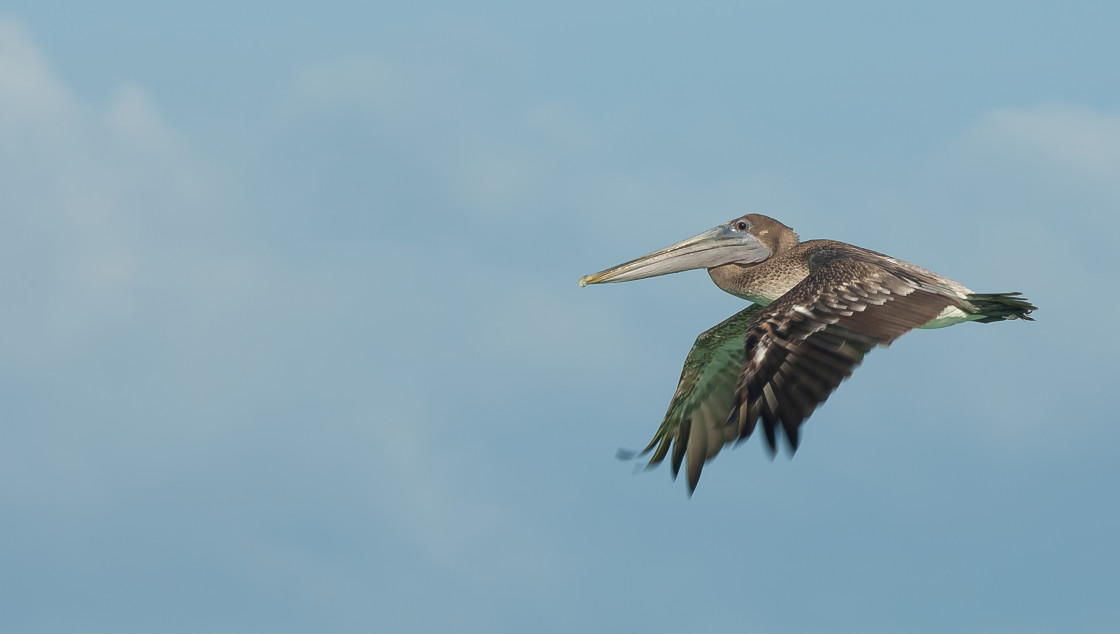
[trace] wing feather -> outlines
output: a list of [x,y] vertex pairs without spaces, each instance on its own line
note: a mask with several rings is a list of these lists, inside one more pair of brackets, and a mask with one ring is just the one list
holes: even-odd
[[800,427],[874,347],[888,345],[907,331],[930,322],[946,307],[958,302],[937,280],[924,278],[921,270],[890,268],[861,251],[826,251],[812,256],[809,275],[781,298],[765,307],[753,305],[698,336],[686,359],[677,388],[660,428],[640,455],[652,454],[647,465],[652,468],[669,457],[674,479],[684,465],[690,492],[695,489],[704,465],[715,457],[725,445],[749,439],[761,420],[766,448],[773,454],[777,452],[779,429],[793,452],[799,447]]
[[875,264],[857,260],[824,258],[800,284],[763,310],[756,317],[746,336],[745,364],[739,380],[728,425],[736,429],[741,440],[750,436],[760,418],[769,450],[776,451],[778,424],[782,429],[792,451],[797,451],[800,426],[812,413],[851,374],[871,348],[888,345],[907,331],[929,322],[955,300],[910,274],[902,275]]
[[684,464],[691,488],[694,489],[703,465],[718,454],[722,447],[738,438],[738,430],[726,426],[725,422],[732,408],[739,377],[745,361],[744,337],[754,316],[763,307],[752,305],[698,336],[684,363],[678,386],[662,423],[651,441],[640,455],[652,453],[648,465],[653,468],[669,456],[674,478]]

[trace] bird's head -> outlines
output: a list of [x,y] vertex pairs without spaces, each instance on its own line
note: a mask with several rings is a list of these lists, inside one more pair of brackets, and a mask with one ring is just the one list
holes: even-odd
[[578,281],[580,285],[630,281],[695,269],[713,269],[729,265],[748,266],[758,264],[797,243],[797,236],[790,228],[771,218],[757,214],[747,214],[692,237],[638,258],[596,273],[584,276]]

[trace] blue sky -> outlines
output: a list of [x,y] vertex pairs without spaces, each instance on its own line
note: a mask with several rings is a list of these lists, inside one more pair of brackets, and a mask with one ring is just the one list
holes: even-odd
[[[0,450],[0,630],[7,632],[821,632],[1111,632],[1118,623],[1120,435],[1114,420],[1116,234],[1120,228],[1120,8],[1113,3],[947,3],[909,8],[888,2],[648,4],[405,3],[271,4],[15,3],[0,18]],[[658,426],[693,337],[743,306],[697,272],[634,283],[577,289],[578,278],[749,212],[772,214],[808,237],[843,239],[930,267],[979,291],[1022,291],[1039,306],[1038,320],[914,333],[869,359],[807,424],[798,456],[768,460],[756,440],[718,457],[691,500],[664,469],[642,474],[613,457],[617,447],[642,447]]]

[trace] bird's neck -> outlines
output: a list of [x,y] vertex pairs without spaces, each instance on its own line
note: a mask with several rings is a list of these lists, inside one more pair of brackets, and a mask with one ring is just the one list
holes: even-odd
[[724,291],[741,298],[765,306],[779,298],[808,276],[809,270],[807,262],[796,254],[795,249],[781,254],[759,264],[747,265],[734,263],[708,269],[709,274],[715,284]]

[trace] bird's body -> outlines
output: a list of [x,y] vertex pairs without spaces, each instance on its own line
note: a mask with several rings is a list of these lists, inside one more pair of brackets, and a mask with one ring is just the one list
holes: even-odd
[[779,426],[795,452],[802,423],[856,367],[873,347],[888,344],[912,328],[937,328],[967,321],[987,322],[1008,319],[1028,319],[1034,307],[1014,293],[979,295],[961,284],[916,265],[846,243],[829,240],[800,241],[793,230],[770,217],[750,214],[651,254],[581,279],[580,285],[638,279],[694,268],[707,268],[713,281],[723,290],[754,304],[699,336],[685,362],[679,385],[662,425],[644,453],[653,451],[650,464],[657,464],[671,452],[674,476],[685,463],[691,491],[696,486],[702,467],[728,443],[749,438],[760,420],[769,448],[776,451]]

